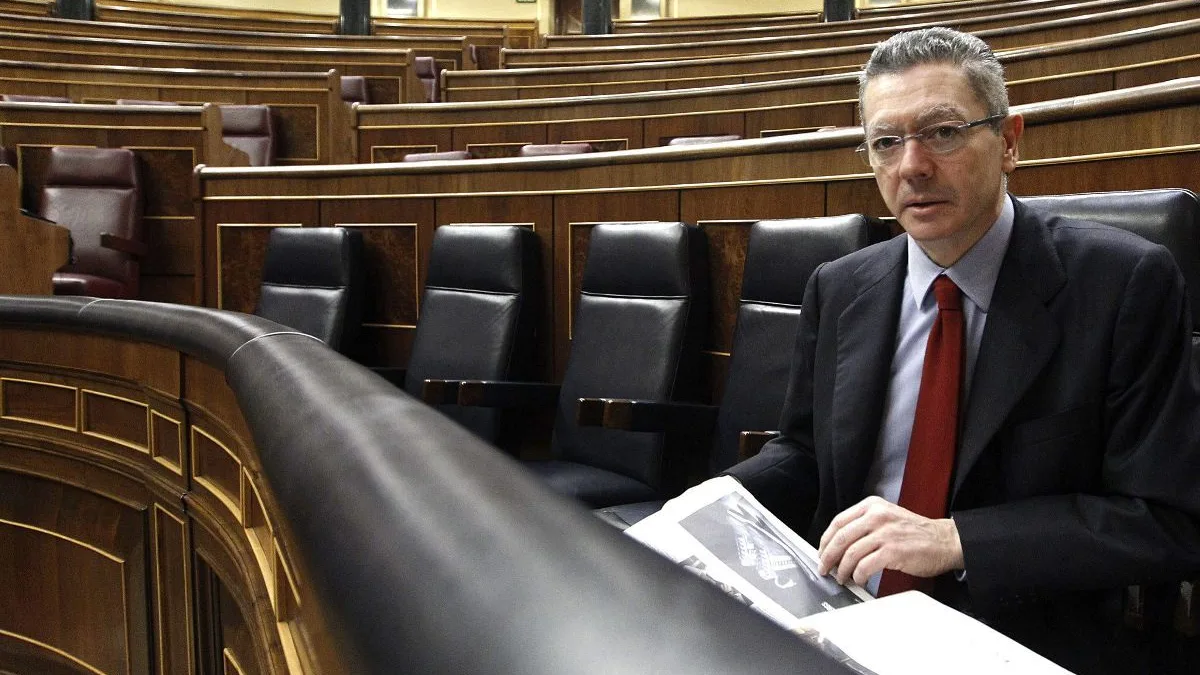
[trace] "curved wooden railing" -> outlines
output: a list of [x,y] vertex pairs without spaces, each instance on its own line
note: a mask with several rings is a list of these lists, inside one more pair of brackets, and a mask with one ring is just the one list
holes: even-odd
[[0,670],[46,673],[521,673],[529,675],[589,672],[623,673],[844,672],[749,609],[620,535],[575,503],[552,493],[505,456],[381,379],[309,337],[255,317],[216,310],[132,301],[0,296],[0,619]]

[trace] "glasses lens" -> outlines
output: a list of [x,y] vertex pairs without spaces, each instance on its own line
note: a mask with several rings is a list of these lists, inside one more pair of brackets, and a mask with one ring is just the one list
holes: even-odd
[[964,138],[962,130],[963,123],[942,123],[944,124],[933,125],[918,132],[918,137],[923,145],[930,151],[936,154],[943,154],[951,152],[962,146]]
[[872,166],[871,158],[866,143],[864,143],[855,148],[855,153],[864,164],[868,166]]

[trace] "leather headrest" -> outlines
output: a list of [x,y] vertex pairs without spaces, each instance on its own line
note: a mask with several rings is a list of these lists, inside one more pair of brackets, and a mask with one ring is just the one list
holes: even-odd
[[347,75],[342,75],[340,81],[341,95],[341,99],[346,102],[369,103],[369,95],[365,77],[361,76]]
[[45,184],[47,186],[91,186],[134,189],[138,184],[135,153],[127,149],[118,148],[54,147],[51,149]]
[[[517,226],[455,224],[436,228],[431,248],[430,259],[436,258],[440,263],[435,270],[431,265],[426,281],[426,287],[454,288],[503,293],[514,293],[524,291],[522,261],[530,258],[528,248],[539,246],[536,236],[529,228]],[[480,250],[489,252],[481,262]]]
[[592,146],[588,143],[560,143],[556,144],[528,144],[521,147],[517,156],[524,157],[566,155],[589,153],[593,151]]
[[361,247],[361,232],[341,227],[282,227],[271,230],[262,278],[269,279],[273,284],[337,288],[350,285],[352,269],[345,262],[352,246]]
[[1194,325],[1200,327],[1200,229],[1200,200],[1192,191],[1184,189],[1155,189],[1149,190],[1024,197],[1020,198],[1025,204],[1053,214],[1095,222],[1127,230],[1166,247],[1172,254],[1184,277],[1189,293]]
[[35,102],[58,103],[72,103],[73,101],[68,97],[44,95],[3,94],[0,94],[0,101],[7,102]]
[[419,56],[414,58],[415,71],[418,78],[437,78],[441,70],[434,57],[423,56]]
[[219,107],[222,115],[222,135],[227,136],[247,135],[252,136],[262,136],[271,135],[272,131],[270,109],[265,105],[223,105]]
[[673,138],[668,142],[667,146],[693,145],[697,145],[729,141],[737,140],[741,140],[742,136],[735,134],[729,134],[725,135],[691,136]]
[[176,106],[181,105],[174,102],[168,101],[133,99],[122,99],[124,98],[115,100],[117,105],[136,105],[159,106]]
[[882,222],[856,214],[837,216],[759,221],[752,226],[746,255],[741,300],[800,306],[807,282],[817,265],[843,256],[888,237],[887,228]]
[[15,167],[17,166],[17,153],[12,149],[5,146],[0,146],[0,164]]
[[[586,293],[600,295],[653,297],[678,297],[687,295],[692,291],[690,265],[703,241],[698,230],[677,222],[667,223],[605,223],[593,226],[581,288]],[[616,275],[610,270],[626,270],[628,274]]]
[[474,157],[469,151],[444,151],[442,152],[410,153],[405,155],[401,161],[405,162],[440,161],[468,160]]

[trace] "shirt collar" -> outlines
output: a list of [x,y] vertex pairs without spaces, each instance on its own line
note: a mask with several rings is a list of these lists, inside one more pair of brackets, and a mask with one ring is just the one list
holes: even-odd
[[985,313],[988,311],[1001,265],[1010,240],[1014,219],[1014,208],[1010,196],[1006,194],[1003,201],[1001,213],[998,218],[980,240],[951,267],[943,268],[932,261],[912,238],[908,237],[908,276],[911,290],[918,305],[922,304],[937,276],[944,273],[953,281],[971,301]]

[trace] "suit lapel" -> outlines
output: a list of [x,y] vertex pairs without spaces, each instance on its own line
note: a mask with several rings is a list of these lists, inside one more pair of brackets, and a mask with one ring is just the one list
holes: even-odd
[[844,507],[860,499],[867,474],[874,456],[890,374],[899,314],[899,303],[906,271],[906,237],[900,236],[886,242],[879,256],[874,256],[854,272],[856,295],[837,319],[837,352],[831,423],[832,451],[837,505]]
[[1012,410],[1043,369],[1060,341],[1060,331],[1046,306],[1065,283],[1066,278],[1046,226],[1014,198],[1015,216],[1011,241],[1000,270],[987,319],[963,423],[952,498]]

